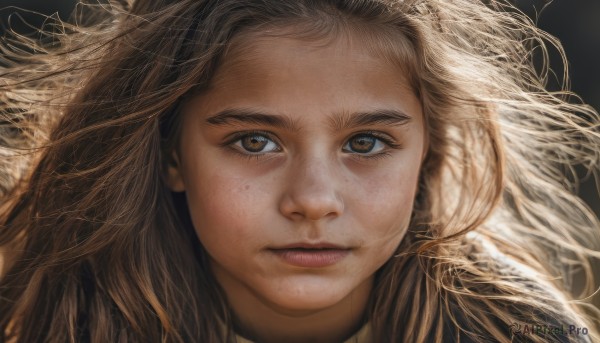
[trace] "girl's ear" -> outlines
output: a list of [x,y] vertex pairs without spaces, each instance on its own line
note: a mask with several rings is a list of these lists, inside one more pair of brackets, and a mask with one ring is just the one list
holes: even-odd
[[176,151],[173,151],[167,167],[167,172],[166,179],[167,185],[171,191],[176,192],[181,192],[185,191],[185,186],[182,175],[181,170],[181,165]]

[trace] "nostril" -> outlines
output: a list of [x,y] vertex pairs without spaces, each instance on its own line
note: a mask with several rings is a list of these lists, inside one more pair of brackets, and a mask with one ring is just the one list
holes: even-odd
[[302,196],[296,196],[296,197],[289,195],[283,199],[280,205],[280,210],[283,215],[291,219],[296,220],[308,219],[313,221],[328,218],[332,218],[340,216],[343,212],[344,208],[343,202],[341,198],[333,195],[326,197],[321,196],[319,197],[316,196],[310,197],[305,194]]
[[280,210],[283,215],[294,220],[310,220],[314,221],[326,218],[333,218],[339,216],[343,213],[344,207],[342,197],[337,188],[339,177],[334,171],[336,170],[321,160],[312,159],[311,161],[303,160],[302,165],[296,165],[290,169],[286,185],[280,203]]
[[294,220],[296,221],[301,220],[305,218],[304,215],[298,212],[294,212],[289,215],[290,219]]

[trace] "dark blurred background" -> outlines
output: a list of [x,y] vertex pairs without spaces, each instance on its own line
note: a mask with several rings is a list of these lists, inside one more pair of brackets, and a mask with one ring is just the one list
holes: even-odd
[[[581,96],[585,102],[593,106],[596,110],[600,112],[600,0],[516,0],[514,3],[534,20],[540,28],[559,38],[566,52],[569,63],[569,71],[572,90]],[[600,201],[597,190],[592,179],[580,185],[580,195],[594,210],[600,217]],[[553,67],[559,75],[562,75],[562,68],[560,64],[560,58],[554,50],[550,56]],[[550,84],[549,88],[555,88],[556,84]]]
[[[544,30],[559,38],[565,49],[569,62],[572,90],[583,98],[585,102],[600,110],[600,0],[555,0],[551,2],[547,0],[513,0],[513,3],[529,16]],[[76,0],[0,0],[0,36],[9,27],[18,32],[25,34],[32,34],[32,29],[43,26],[44,18],[33,13],[15,9],[17,7],[50,15],[53,14],[66,21],[75,6]],[[591,179],[580,186],[580,194],[600,217],[600,200],[598,196],[598,190]],[[561,75],[560,59],[554,51],[551,57],[553,68]],[[596,299],[595,303],[600,306],[600,294]],[[551,83],[550,88],[554,87]]]

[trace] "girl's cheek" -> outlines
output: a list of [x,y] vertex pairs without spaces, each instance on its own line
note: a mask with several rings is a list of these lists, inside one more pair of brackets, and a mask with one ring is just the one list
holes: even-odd
[[233,235],[240,237],[251,237],[252,233],[250,229],[265,213],[267,209],[267,194],[261,185],[252,184],[248,179],[223,173],[216,173],[204,178],[200,185],[193,190],[193,194],[189,194],[190,200],[188,204],[190,208],[196,229],[209,231],[217,230],[220,237],[227,237]]

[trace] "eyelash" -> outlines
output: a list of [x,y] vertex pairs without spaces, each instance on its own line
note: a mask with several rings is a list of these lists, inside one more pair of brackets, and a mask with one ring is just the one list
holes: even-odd
[[254,153],[246,151],[246,152],[241,151],[233,146],[235,142],[236,143],[247,137],[252,136],[263,136],[277,145],[281,152],[281,144],[277,140],[272,137],[275,136],[271,133],[266,131],[248,131],[242,132],[235,133],[226,141],[221,145],[228,148],[239,156],[244,157],[248,159],[252,159],[259,160],[269,153]]
[[[258,160],[265,157],[268,153],[256,153],[240,151],[240,149],[233,147],[234,143],[240,142],[244,138],[252,136],[262,136],[266,138],[277,145],[279,149],[277,152],[281,151],[281,145],[271,132],[263,131],[247,131],[245,132],[239,132],[232,135],[227,141],[222,144],[222,146],[227,147],[240,156],[245,158]],[[359,136],[370,136],[380,141],[386,145],[386,149],[380,152],[370,154],[350,153],[354,155],[353,157],[361,159],[373,160],[386,157],[390,155],[390,149],[400,149],[403,147],[389,136],[380,132],[368,131],[363,132],[357,132],[352,134],[349,138],[345,140],[344,145],[345,147],[350,141],[350,140]]]
[[402,148],[402,146],[396,142],[393,138],[386,134],[374,131],[365,131],[361,132],[353,133],[350,137],[345,140],[344,146],[350,142],[350,140],[359,136],[365,136],[372,137],[382,142],[386,147],[380,152],[369,154],[352,153],[354,158],[362,159],[367,160],[374,160],[390,156],[391,155],[390,150],[397,150]]

